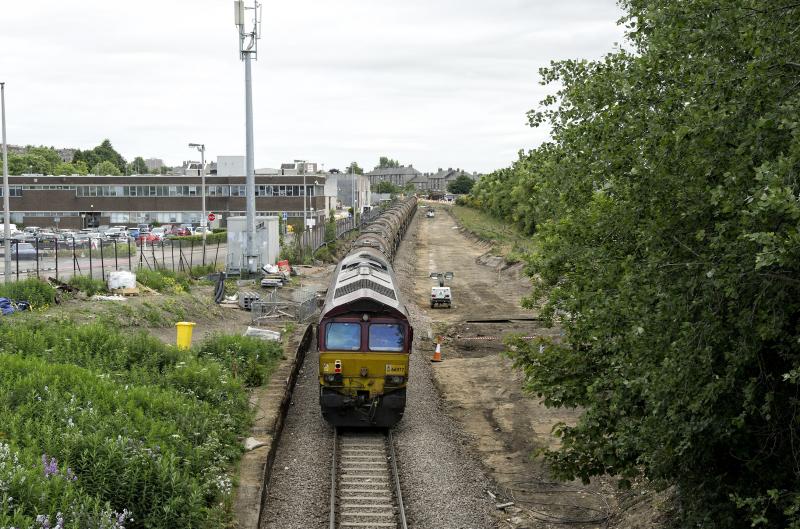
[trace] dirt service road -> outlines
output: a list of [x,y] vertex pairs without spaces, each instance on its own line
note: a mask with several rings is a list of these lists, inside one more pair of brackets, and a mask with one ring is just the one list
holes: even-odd
[[[558,336],[559,330],[545,328],[537,320],[535,314],[520,307],[521,298],[530,290],[530,282],[520,272],[521,266],[503,267],[500,260],[484,256],[486,248],[464,233],[445,209],[436,205],[436,216],[428,219],[420,213],[415,239],[414,276],[408,302],[419,317],[418,333],[427,336],[415,351],[421,356],[429,356],[434,346],[431,337],[442,335],[444,363],[434,364],[433,376],[450,413],[474,439],[474,449],[496,483],[494,492],[498,495],[498,503],[514,501],[515,505],[508,508],[501,523],[508,527],[554,528],[567,522],[582,527],[604,527],[613,508],[613,494],[605,480],[586,487],[576,483],[558,483],[549,476],[541,460],[530,457],[537,449],[557,446],[558,440],[551,433],[553,426],[560,422],[572,423],[579,414],[573,410],[548,409],[522,390],[522,377],[503,354],[503,337],[512,332],[527,336]],[[428,277],[431,272],[453,271],[453,308],[429,308],[430,288],[436,283]],[[395,267],[406,268],[401,261]]]

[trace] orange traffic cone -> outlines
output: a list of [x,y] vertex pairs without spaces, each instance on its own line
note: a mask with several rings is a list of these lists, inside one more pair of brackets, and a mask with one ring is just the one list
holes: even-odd
[[441,347],[439,343],[437,343],[436,346],[434,354],[431,360],[431,362],[442,362],[441,349]]

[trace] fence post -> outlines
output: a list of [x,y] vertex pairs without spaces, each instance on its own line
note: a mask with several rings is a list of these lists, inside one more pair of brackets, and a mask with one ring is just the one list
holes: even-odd
[[16,277],[18,282],[19,280],[19,241],[15,241],[16,247],[15,253],[16,257],[15,262],[16,260]]
[[89,271],[90,279],[93,279],[93,266],[92,249],[93,251],[92,244],[92,239],[93,238],[89,237]]
[[166,269],[165,260],[164,245],[164,241],[163,239],[159,242],[161,242],[162,264],[162,269]]
[[182,252],[182,240],[179,240],[179,271],[183,271],[184,269],[184,258]]
[[35,244],[36,254],[36,276],[38,280],[40,278],[39,271],[39,238],[37,237],[35,238],[36,246]]
[[193,239],[189,242],[191,242],[190,256],[190,260],[188,273],[191,274],[191,271],[193,267],[193,255],[194,241]]
[[58,254],[59,250],[58,245],[58,240],[56,237],[55,242],[55,276],[57,281],[59,278],[58,270],[59,264]]
[[73,235],[72,239],[72,243],[73,263],[73,276],[74,276],[79,268],[76,251],[76,245],[75,238]]
[[217,262],[220,244],[220,240],[218,238],[217,243],[217,245],[214,262],[214,268],[216,271],[217,266]]
[[155,251],[155,241],[151,241],[151,255],[153,263],[153,268],[154,270],[158,270],[158,265],[156,256]]
[[113,242],[114,250],[115,270],[117,271],[119,270],[118,263],[118,254],[117,241],[116,238]]
[[170,239],[171,253],[171,261],[172,271],[175,272],[174,255],[174,239]]
[[101,268],[101,277],[104,282],[105,282],[104,268],[104,258],[103,245],[103,241],[101,238],[99,244],[100,248]]
[[140,239],[139,254],[139,263],[138,268],[142,268],[142,263],[144,255],[144,253],[146,249],[146,244],[144,239]]
[[128,250],[127,251],[128,255],[129,267],[129,271],[133,272],[132,271],[132,251],[135,247],[135,239],[131,240],[129,237],[127,245]]

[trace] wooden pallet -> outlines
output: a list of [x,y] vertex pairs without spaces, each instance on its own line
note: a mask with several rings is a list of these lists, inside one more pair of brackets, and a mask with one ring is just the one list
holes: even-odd
[[139,296],[140,292],[139,288],[121,288],[110,291],[114,294],[128,297],[133,296]]

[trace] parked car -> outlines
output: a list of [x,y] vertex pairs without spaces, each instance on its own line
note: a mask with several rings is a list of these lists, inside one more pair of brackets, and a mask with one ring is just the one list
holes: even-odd
[[17,260],[36,260],[37,256],[37,251],[33,244],[27,243],[21,242],[23,243],[18,243],[12,246],[11,251],[11,255],[12,259]]
[[137,228],[131,228],[129,229],[128,230],[128,236],[133,239],[134,239],[138,238],[140,234],[140,230]]
[[202,235],[204,231],[209,236],[212,232],[211,228],[199,226],[201,227],[199,227],[195,228],[193,232],[194,235]]
[[162,239],[155,234],[148,232],[140,232],[140,233],[136,240],[137,245],[150,244],[156,243]]
[[168,232],[168,236],[172,237],[176,237],[187,236],[191,235],[191,231],[188,228],[175,226]]
[[164,238],[166,234],[166,229],[162,227],[157,227],[150,230],[150,234],[156,235],[159,239],[159,240]]
[[140,233],[144,232],[148,232],[151,230],[151,226],[148,224],[144,223],[140,223],[137,227]]

